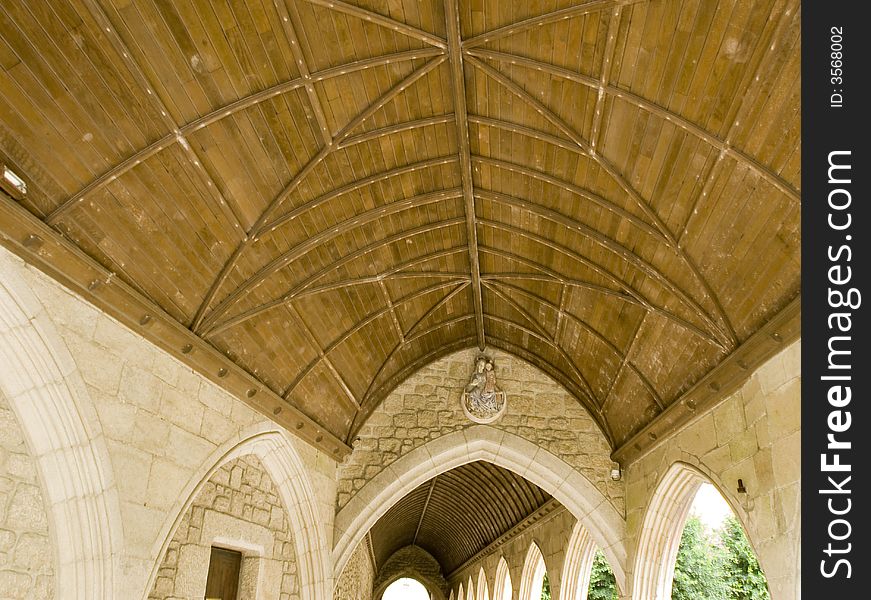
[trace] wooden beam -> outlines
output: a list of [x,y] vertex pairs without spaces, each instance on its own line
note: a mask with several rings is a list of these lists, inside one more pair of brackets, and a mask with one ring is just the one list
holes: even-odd
[[[558,212],[540,205],[500,193],[479,189],[476,193],[478,197],[526,211],[576,232],[628,262],[661,284],[690,306],[694,306],[694,301],[686,295],[680,287],[669,279],[666,274],[630,250],[609,237]],[[703,314],[701,307],[696,305],[698,311]]]
[[[315,349],[319,356],[321,362],[326,365],[332,376],[353,406],[355,411],[360,409],[360,403],[337,369],[321,347],[313,334],[303,319],[296,307],[289,305],[291,311],[299,327],[305,336],[311,346]],[[290,392],[283,394],[284,400],[290,400]]]
[[412,545],[416,545],[416,542],[422,525],[431,499],[433,491],[435,487],[438,475],[432,479],[427,495],[425,502],[422,508],[421,513],[412,541]]
[[469,249],[469,260],[479,349],[483,351],[486,345],[483,315],[483,306],[478,247],[474,193],[466,100],[466,92],[458,5],[458,0],[444,0],[444,5],[455,119],[462,185],[465,203],[466,233]]
[[302,78],[311,109],[314,114],[324,146],[330,146],[333,142],[328,126],[322,104],[316,92],[311,78],[311,74],[296,32],[298,25],[294,16],[288,10],[285,0],[275,0],[273,3],[276,8],[285,37],[290,46],[293,57]]
[[[264,223],[260,230],[254,233],[255,241],[273,232],[285,224],[333,199],[357,190],[389,179],[401,175],[448,164],[457,161],[455,156],[440,156],[404,165],[355,180],[348,184],[308,201],[268,223]],[[455,194],[447,197],[458,197],[452,189],[444,192],[434,192],[429,195],[436,195]],[[384,206],[391,206],[404,201],[399,201]]]
[[450,123],[454,122],[455,118],[454,114],[447,114],[417,119],[396,124],[366,132],[346,138],[343,142],[337,144],[337,148],[342,149],[361,143],[367,142],[377,138],[386,137],[409,130],[440,124]]
[[691,270],[695,279],[701,284],[714,307],[721,323],[715,323],[715,328],[723,334],[727,345],[732,346],[738,343],[735,331],[718,297],[693,260],[677,242],[673,234],[652,208],[609,161],[595,154],[586,141],[570,126],[557,115],[511,79],[481,61],[470,57],[470,62],[530,105],[545,118],[557,127],[572,140],[588,152],[592,153],[605,171],[618,182],[634,202],[662,235],[670,246],[676,250],[682,260]]
[[604,110],[605,90],[609,83],[616,45],[616,39],[621,16],[622,6],[617,4],[612,10],[606,34],[606,41],[599,81],[596,104],[594,110],[590,138],[590,149],[595,152],[597,148],[600,128]]
[[[372,243],[332,263],[323,269],[317,274],[318,278],[368,253],[401,240],[463,223],[461,216],[453,219],[426,224],[409,230],[405,230]],[[285,294],[280,298],[233,317],[219,324],[208,323],[203,332],[202,336],[212,336],[229,327],[251,318],[264,311],[287,302],[295,293],[299,293],[315,280],[308,278],[294,287],[291,291]]]
[[[222,300],[202,323],[204,331],[209,331],[211,325],[249,291],[264,281],[271,275],[326,242],[352,230],[400,212],[457,197],[457,191],[446,190],[409,198],[371,209],[350,217],[319,233],[308,238],[275,258],[247,279]],[[287,215],[288,222],[334,198],[353,190],[401,173],[410,172],[417,169],[451,162],[456,159],[452,158],[432,159],[376,175],[366,179],[358,180],[338,190],[319,197],[302,205]],[[272,232],[286,221],[276,220],[266,232]],[[253,239],[257,241],[263,233]]]
[[[478,224],[485,226],[499,229],[511,235],[523,237],[548,247],[574,259],[584,264],[612,282],[618,287],[625,289],[640,302],[653,308],[653,304],[629,283],[597,263],[567,247],[529,231],[496,221],[481,219]],[[715,322],[695,301],[687,295],[677,286],[665,279],[661,284],[674,294],[679,301],[692,311],[714,331],[719,331]],[[723,346],[722,342],[718,340],[718,345]]]
[[485,314],[485,318],[507,326],[517,328],[523,333],[539,340],[554,349],[567,365],[594,407],[598,408],[601,403],[587,380],[574,361],[563,348],[554,341],[552,336],[520,305],[506,294],[491,285],[490,289],[499,297],[533,323],[538,331],[534,331],[516,322],[495,315]]
[[306,2],[367,21],[392,30],[427,44],[443,49],[447,46],[444,40],[435,35],[420,29],[369,10],[338,0],[303,0]]
[[638,3],[647,0],[593,0],[582,4],[568,7],[510,24],[478,35],[463,42],[464,49],[478,46],[537,27],[578,16],[609,9],[614,6]]
[[[577,288],[603,294],[640,307],[649,312],[653,312],[667,319],[700,337],[706,341],[723,349],[723,345],[716,337],[669,311],[655,306],[635,294],[619,291],[586,281],[567,277],[545,266],[510,252],[498,248],[481,246],[481,252],[504,257],[529,267],[541,274],[525,273],[493,273],[482,277],[482,281],[493,280],[497,281],[516,280],[543,281],[570,288]],[[621,285],[621,289],[627,288]]]
[[209,344],[192,333],[151,300],[128,285],[90,257],[74,244],[37,218],[4,193],[0,192],[0,229],[5,233],[0,238],[0,244],[130,329],[258,412],[334,459],[341,461],[352,450],[344,442],[315,422],[292,404],[288,403],[261,381]]
[[[246,236],[242,226],[243,220],[241,209],[221,192],[213,177],[206,167],[201,157],[185,138],[164,102],[160,99],[154,86],[144,71],[134,58],[129,49],[116,30],[101,5],[95,0],[84,0],[84,4],[91,15],[98,24],[132,76],[145,92],[145,97],[159,115],[164,124],[177,139],[200,182],[213,198],[224,215],[233,226],[235,235],[241,240]],[[49,217],[53,217],[56,221],[59,217],[56,210]]]
[[[706,130],[685,118],[655,103],[622,88],[608,84],[603,91],[607,94],[628,102],[669,122],[704,141],[718,150],[723,150],[729,156],[743,163],[792,200],[800,203],[800,192],[784,179],[752,157],[726,143],[724,139]],[[547,63],[506,53],[487,50],[476,50],[466,52],[475,65],[483,64],[475,58],[482,58],[519,65],[555,76],[577,82],[598,90],[601,82],[588,76]],[[484,65],[493,72],[499,74],[496,70]]]
[[610,458],[625,467],[666,442],[696,418],[708,412],[728,398],[750,378],[756,369],[800,337],[801,331],[801,296],[799,295],[706,375],[670,405],[651,422],[615,449]]
[[[52,225],[82,201],[86,197],[159,152],[177,142],[179,137],[171,133],[135,153],[117,165],[100,175],[83,188],[64,201],[51,213],[45,218]],[[301,77],[286,81],[246,96],[221,107],[178,128],[182,135],[186,137],[195,132],[241,111],[246,110],[270,99],[305,86],[304,78]],[[440,56],[443,52],[437,49],[421,49],[394,53],[372,58],[358,60],[311,74],[311,82],[318,82],[362,70],[393,63]],[[336,147],[343,147],[351,144],[341,144]]]
[[[283,396],[288,397],[302,380],[331,352],[340,346],[352,336],[373,322],[385,315],[394,311],[394,303],[391,304],[376,311],[357,323],[330,344],[298,374],[284,392]],[[400,305],[441,289],[459,286],[456,280],[431,285],[397,300],[396,304]],[[395,325],[400,334],[399,346],[405,342],[405,336],[394,315]],[[466,285],[461,282],[460,286]],[[452,296],[453,292],[447,296]]]
[[[622,365],[628,366],[656,400],[661,409],[665,407],[658,393],[649,381],[628,358],[631,347],[625,354],[587,322],[564,309],[564,299],[565,294],[561,294],[559,306],[554,305],[542,297],[521,287],[496,281],[496,285],[510,288],[513,293],[523,295],[558,312],[558,321],[552,338],[555,344],[558,344],[560,325],[565,321],[564,317],[570,320],[593,336],[615,354],[620,360]],[[602,407],[607,403],[607,394]],[[646,312],[641,320],[650,313]],[[486,282],[485,285],[493,285]],[[564,285],[562,290],[567,289]]]
[[437,56],[418,69],[414,71],[372,103],[342,129],[333,139],[330,145],[324,146],[292,179],[270,203],[247,232],[246,236],[236,248],[224,265],[201,303],[192,322],[191,329],[197,332],[201,327],[209,307],[246,248],[253,242],[255,234],[261,231],[264,225],[278,208],[313,170],[332,152],[336,145],[345,139],[353,129],[391,99],[400,93],[415,81],[443,62],[444,56]]

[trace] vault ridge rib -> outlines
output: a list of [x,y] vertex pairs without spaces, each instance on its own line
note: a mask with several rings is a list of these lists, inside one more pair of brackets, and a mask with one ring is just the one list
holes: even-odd
[[456,126],[461,178],[465,204],[466,232],[469,249],[469,257],[478,347],[482,352],[485,348],[486,342],[483,313],[482,289],[480,275],[480,259],[478,249],[477,229],[475,209],[474,188],[472,173],[465,80],[463,69],[462,42],[459,19],[458,4],[459,0],[445,0],[444,4],[448,47]]
[[[174,133],[170,133],[128,157],[118,164],[98,176],[84,187],[66,199],[53,211],[45,217],[45,222],[52,226],[86,197],[140,164],[152,156],[178,142],[180,138]],[[282,82],[229,103],[177,128],[183,137],[222,120],[236,113],[255,106],[267,100],[300,88],[305,85],[304,78],[301,77]],[[410,51],[404,51],[376,57],[354,61],[311,74],[311,82],[324,81],[347,74],[395,62],[403,62],[420,58],[429,58],[443,54],[440,49],[422,49]]]
[[[199,333],[204,324],[208,308],[239,259],[243,251],[262,233],[263,227],[278,207],[323,160],[332,153],[336,146],[348,137],[353,129],[377,111],[381,107],[403,91],[410,85],[440,65],[445,59],[444,55],[437,55],[422,66],[416,69],[373,102],[353,119],[341,130],[331,138],[331,144],[323,146],[319,152],[299,171],[282,191],[278,194],[261,214],[225,264],[201,303],[191,327],[192,332]],[[213,313],[208,316],[208,322],[213,322],[219,315]]]
[[560,117],[507,76],[478,59],[469,55],[469,62],[524,101],[555,126],[598,162],[606,172],[617,180],[633,201],[652,222],[668,245],[675,250],[702,287],[706,297],[711,299],[716,314],[720,322],[709,315],[705,315],[716,332],[720,335],[725,346],[733,347],[738,343],[733,328],[722,306],[707,280],[702,275],[683,247],[679,245],[674,235],[660,218],[640,195],[610,163],[590,148],[586,140]]

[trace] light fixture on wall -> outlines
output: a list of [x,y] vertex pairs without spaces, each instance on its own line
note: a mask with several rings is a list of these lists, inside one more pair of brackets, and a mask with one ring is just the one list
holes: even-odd
[[610,471],[610,478],[614,481],[620,481],[622,477],[622,472],[620,463],[612,463],[612,467]]
[[27,192],[26,181],[4,164],[2,170],[2,179],[0,179],[0,186],[11,195],[15,198],[20,200]]

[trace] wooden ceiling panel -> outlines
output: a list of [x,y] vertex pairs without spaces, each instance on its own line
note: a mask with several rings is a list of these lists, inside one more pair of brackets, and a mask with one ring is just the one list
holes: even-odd
[[661,412],[662,408],[657,403],[656,398],[631,369],[624,368],[620,370],[611,388],[604,401],[603,411],[610,429],[609,431],[612,443],[619,447],[648,422]]
[[112,49],[105,47],[105,39],[88,14],[80,15],[70,6],[41,3],[13,3],[0,10],[0,25],[3,29],[5,62],[0,78],[0,100],[3,104],[0,121],[31,159],[40,164],[59,193],[52,208],[139,148],[155,140],[161,133],[160,121],[138,94],[135,84]]
[[[357,60],[364,60],[393,53],[424,48],[427,44],[416,37],[414,33],[407,31],[403,24],[420,30],[420,24],[398,20],[387,11],[384,2],[369,7],[364,3],[354,3],[302,0],[287,3],[293,20],[300,31],[300,40],[312,70],[320,70]],[[392,2],[395,12],[419,17],[423,14],[428,26],[432,21],[433,2],[418,6],[408,0],[404,4]],[[444,23],[442,15],[439,21],[443,29]],[[403,29],[398,32],[394,27]]]
[[[418,88],[428,89],[432,85],[437,86],[440,76],[439,71],[444,69],[442,57],[400,60],[339,76],[314,84],[318,97],[323,106],[331,133],[339,132],[351,124],[349,131],[359,133],[363,130],[355,120],[359,115],[364,114],[367,108],[383,102],[378,108],[394,118],[393,122],[411,120],[402,118],[399,109],[404,113],[410,112],[408,104],[416,108]],[[437,106],[427,116],[444,113]],[[379,110],[373,110],[370,115],[375,115]],[[397,97],[403,99],[390,102]]]
[[[627,353],[627,364],[631,364],[637,371],[640,377],[645,378],[661,399],[675,398],[691,386],[724,357],[725,352],[722,348],[699,336],[689,337],[681,334],[681,326],[657,314],[647,314],[636,329],[636,335],[632,344]],[[674,343],[675,339],[682,339],[681,343]]]
[[[574,15],[511,35],[499,38],[491,42],[484,42],[475,49],[482,51],[489,51],[531,59],[560,68],[592,77],[597,77],[601,72],[603,57],[607,38],[605,34],[612,18],[610,11],[603,10]],[[566,3],[565,7],[577,7],[577,4]]]
[[421,485],[396,503],[377,521],[370,531],[377,565],[383,565],[394,552],[408,545],[415,544],[427,551],[440,563],[445,574],[451,572],[548,502],[554,502],[548,493],[515,473],[484,461],[476,461],[450,470]]
[[319,139],[317,129],[303,117],[307,101],[304,90],[296,89],[279,96],[262,100],[253,106],[239,111],[194,132],[189,137],[189,141],[214,175],[215,182],[236,205],[246,230],[251,228],[259,216],[294,176],[313,157]]
[[[800,52],[798,0],[546,0],[536,3],[495,0],[298,0],[179,4],[147,0],[58,2],[0,7],[0,159],[27,182],[27,194],[0,195],[6,244],[62,280],[79,281],[56,248],[87,261],[87,276],[136,298],[107,306],[124,322],[139,322],[143,305],[192,340],[188,346],[226,357],[255,394],[245,400],[269,415],[287,395],[283,424],[302,422],[306,439],[338,453],[392,387],[434,359],[472,345],[499,347],[541,368],[585,404],[616,448],[748,344],[794,306],[800,283]],[[55,251],[41,255],[33,231]]]
[[177,122],[188,122],[217,108],[283,81],[296,78],[300,75],[281,15],[273,2],[261,0],[199,5],[156,2],[152,0],[139,0],[116,7],[102,10],[133,58]]
[[347,436],[355,412],[358,408],[344,387],[342,379],[326,362],[322,361],[316,364],[292,389],[287,397],[291,403],[328,431],[336,432],[343,438]]

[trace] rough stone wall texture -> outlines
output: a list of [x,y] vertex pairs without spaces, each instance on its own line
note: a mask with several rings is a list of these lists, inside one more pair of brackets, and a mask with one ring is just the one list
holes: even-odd
[[[300,598],[292,535],[288,526],[287,515],[270,478],[257,457],[249,455],[232,461],[219,468],[204,485],[183,517],[163,558],[154,587],[149,596],[149,600],[186,599],[201,599],[205,590],[209,553],[214,541],[211,537],[206,521],[228,521],[214,518],[218,514],[240,522],[231,534],[253,544],[266,538],[271,544],[264,548],[262,556],[254,557],[243,549],[243,575],[245,571],[244,560],[263,560],[274,563],[261,570],[268,575],[261,582],[240,581],[240,588],[254,585],[264,597],[288,600]],[[231,532],[223,528],[217,532],[227,537]]]
[[[352,453],[339,468],[337,506],[339,510],[370,480],[388,465],[411,450],[445,434],[474,425],[465,415],[460,404],[460,396],[473,370],[476,349],[468,349],[447,356],[423,368],[397,387],[370,416],[360,431]],[[517,435],[546,449],[565,461],[587,477],[611,502],[619,512],[623,513],[623,484],[610,481],[610,448],[605,437],[587,411],[564,388],[532,365],[501,351],[487,352],[494,358],[498,386],[507,393],[508,407],[505,414],[491,425]]]
[[494,594],[496,571],[500,558],[504,557],[508,565],[512,589],[512,599],[518,599],[523,569],[531,544],[536,543],[543,555],[550,584],[552,598],[561,598],[560,594],[566,551],[576,520],[567,510],[560,509],[533,524],[516,536],[508,540],[486,556],[463,567],[457,572],[450,574],[449,585],[456,599],[460,583],[466,589],[470,577],[474,585],[475,598],[477,598],[479,573],[483,567],[491,600]]
[[[631,569],[646,508],[661,478],[672,464],[679,460],[697,467],[715,483],[741,519],[768,580],[773,600],[791,600],[798,597],[800,535],[801,423],[801,382],[800,369],[801,341],[789,346],[758,369],[742,387],[713,410],[701,416],[667,441],[629,466],[625,475],[627,487],[627,520]],[[739,495],[736,491],[738,478],[743,480],[748,493]]]
[[334,589],[333,600],[372,600],[373,585],[375,574],[365,540],[358,545],[337,581]]
[[28,450],[20,426],[2,393],[0,393],[0,597],[11,600],[47,600],[55,597],[54,560],[50,539],[47,515],[34,460]]
[[433,556],[418,546],[406,546],[393,553],[379,569],[374,584],[375,595],[373,600],[380,600],[381,595],[390,584],[402,577],[411,577],[425,585],[430,592],[433,600],[442,600],[448,596],[449,588],[442,572],[441,566]]
[[[11,276],[19,277],[39,300],[73,358],[99,421],[88,423],[95,436],[101,436],[107,448],[119,500],[124,548],[116,591],[118,598],[143,598],[161,544],[167,521],[187,498],[183,492],[202,470],[212,465],[219,447],[241,437],[242,433],[268,421],[240,401],[37,270],[26,266],[16,257],[3,264]],[[318,503],[320,522],[324,524],[325,536],[331,536],[335,507],[335,461],[301,441],[292,440],[311,480]]]

